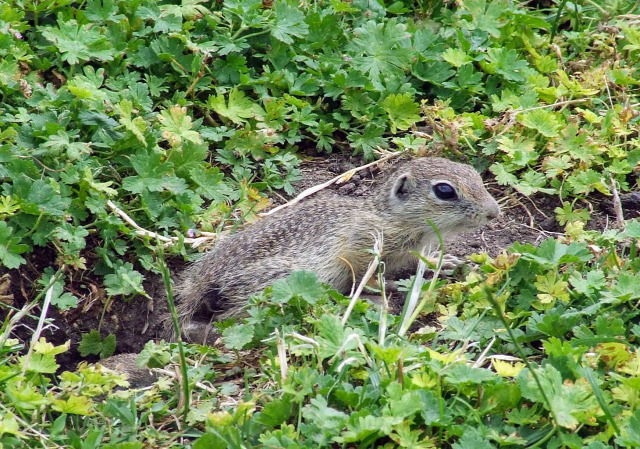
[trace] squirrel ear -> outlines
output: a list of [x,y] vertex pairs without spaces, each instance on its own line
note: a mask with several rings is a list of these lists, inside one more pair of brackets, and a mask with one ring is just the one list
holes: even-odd
[[410,192],[411,186],[411,179],[409,173],[404,174],[400,175],[393,185],[393,189],[392,193],[393,197],[395,197],[402,200],[406,199]]

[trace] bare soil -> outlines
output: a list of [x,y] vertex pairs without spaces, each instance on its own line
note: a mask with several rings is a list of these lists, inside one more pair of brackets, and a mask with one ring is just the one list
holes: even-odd
[[[147,272],[145,287],[152,300],[140,297],[127,302],[117,300],[109,303],[98,284],[89,292],[72,292],[83,299],[81,307],[68,312],[62,312],[52,307],[48,313],[54,324],[48,327],[42,335],[56,345],[71,339],[72,349],[61,361],[63,366],[70,367],[82,359],[76,349],[82,335],[92,329],[99,329],[102,335],[115,334],[117,339],[117,353],[138,353],[149,340],[163,337],[163,320],[166,316],[167,310],[164,288],[159,277]],[[487,178],[488,189],[500,202],[503,212],[502,216],[488,225],[474,232],[445,240],[445,252],[460,258],[472,253],[486,252],[494,257],[516,242],[536,244],[547,238],[561,233],[561,228],[555,219],[554,209],[560,206],[560,201],[555,197],[541,195],[528,198],[500,187]],[[295,185],[298,191],[320,184],[352,168],[362,165],[362,159],[345,156],[334,156],[321,159],[312,158],[303,162],[301,167],[303,179]],[[13,294],[14,307],[21,307],[27,294],[27,285],[35,272],[54,263],[54,253],[44,249],[30,257],[28,270],[13,270],[9,273],[10,281],[8,290]],[[380,168],[374,167],[357,173],[346,183],[327,187],[340,195],[367,196]],[[610,201],[595,197],[590,203],[583,205],[591,209],[593,219],[589,224],[590,229],[605,230],[609,225],[613,211]],[[35,309],[31,318],[23,320],[17,334],[22,340],[29,340],[37,321],[40,311]],[[629,216],[638,216],[638,201],[624,197],[629,203],[625,205]],[[178,274],[184,266],[183,260],[174,259],[169,261],[172,273]],[[274,205],[284,202],[286,198],[274,194]]]

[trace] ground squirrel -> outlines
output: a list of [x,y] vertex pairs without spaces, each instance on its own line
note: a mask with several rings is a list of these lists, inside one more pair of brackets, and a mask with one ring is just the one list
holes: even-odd
[[319,194],[265,218],[217,242],[214,247],[184,271],[176,286],[180,319],[187,341],[191,330],[206,324],[217,310],[216,319],[238,314],[250,295],[297,270],[309,270],[315,272],[321,281],[346,294],[351,291],[354,271],[358,283],[373,257],[367,250],[372,249],[376,232],[382,233],[384,241],[382,252],[386,273],[391,276],[416,264],[417,258],[410,253],[430,244],[437,245],[437,236],[426,220],[432,221],[443,235],[473,230],[498,216],[501,208],[484,187],[481,177],[471,166],[439,158],[418,158],[401,162],[379,185],[369,197],[361,198],[340,196],[329,192]]

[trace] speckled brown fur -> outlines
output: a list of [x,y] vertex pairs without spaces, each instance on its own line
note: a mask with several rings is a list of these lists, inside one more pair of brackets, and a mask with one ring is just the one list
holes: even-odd
[[[296,270],[310,270],[316,272],[320,280],[347,294],[351,290],[353,275],[351,269],[343,260],[348,260],[354,271],[357,281],[363,275],[372,257],[366,250],[372,248],[376,232],[381,232],[384,238],[383,255],[387,274],[391,276],[417,263],[410,252],[419,251],[426,245],[437,243],[436,234],[426,220],[431,220],[444,235],[472,230],[499,216],[500,208],[484,187],[481,178],[471,166],[439,158],[417,158],[400,163],[371,196],[364,198],[352,198],[324,192],[274,214],[220,241],[182,274],[176,286],[180,319],[183,328],[208,322],[212,317],[221,318],[240,313],[249,296]],[[445,200],[437,197],[433,187],[441,182],[454,187],[457,198]]]

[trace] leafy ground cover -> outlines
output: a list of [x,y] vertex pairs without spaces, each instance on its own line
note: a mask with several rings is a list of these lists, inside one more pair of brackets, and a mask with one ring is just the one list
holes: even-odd
[[[449,447],[458,448],[525,447],[607,448],[640,446],[637,262],[638,224],[603,234],[584,230],[592,212],[589,200],[594,193],[609,195],[635,188],[640,151],[638,133],[639,4],[633,1],[530,2],[468,0],[383,3],[363,0],[326,2],[103,0],[7,1],[0,4],[0,262],[4,270],[0,291],[4,320],[0,341],[0,443],[5,446],[152,447]],[[554,194],[561,201],[555,217],[566,233],[537,247],[517,243],[499,257],[475,256],[478,267],[452,282],[439,281],[423,286],[423,309],[434,321],[407,335],[399,319],[361,301],[343,324],[347,300],[319,285],[310,274],[296,274],[256,299],[245,321],[220,325],[224,343],[218,348],[189,346],[182,376],[164,378],[148,389],[113,391],[126,383],[120,375],[88,364],[59,374],[57,360],[70,350],[102,356],[113,354],[117,339],[94,328],[73,345],[24,340],[24,322],[36,338],[56,324],[45,318],[48,310],[73,319],[93,311],[105,316],[115,302],[145,300],[145,280],[161,274],[164,260],[193,259],[190,240],[252,218],[268,204],[267,195],[277,189],[292,194],[301,158],[349,151],[367,160],[392,149],[451,156],[489,170],[510,195]],[[177,360],[177,346],[160,343],[147,346],[140,360],[155,368]],[[116,207],[159,238],[142,235],[115,212]]]

